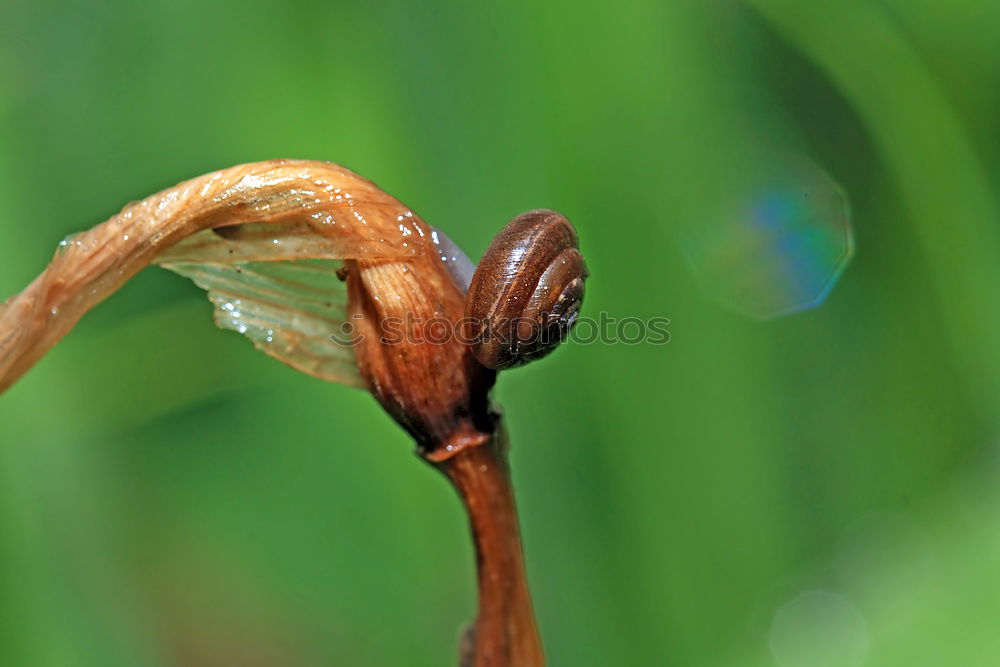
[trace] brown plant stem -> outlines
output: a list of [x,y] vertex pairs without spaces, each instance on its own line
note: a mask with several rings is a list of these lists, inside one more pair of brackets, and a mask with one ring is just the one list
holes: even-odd
[[[0,393],[7,389],[69,331],[83,315],[150,263],[161,262],[180,247],[193,254],[225,244],[226,254],[210,254],[210,263],[239,272],[240,263],[324,259],[343,259],[348,295],[347,311],[361,335],[349,369],[325,365],[327,351],[310,346],[316,336],[301,313],[291,312],[287,332],[275,330],[261,349],[295,368],[330,381],[367,386],[386,411],[416,439],[420,452],[452,481],[467,509],[477,554],[480,608],[468,651],[463,654],[463,667],[544,667],[544,659],[528,591],[516,511],[506,458],[507,438],[497,415],[490,409],[489,396],[496,372],[482,365],[465,343],[454,337],[439,345],[427,337],[383,345],[381,323],[415,316],[417,321],[460,320],[465,313],[465,292],[443,264],[434,242],[436,232],[375,184],[336,164],[309,161],[277,160],[240,165],[200,176],[129,205],[107,221],[63,241],[49,265],[29,286],[0,305]],[[236,301],[246,286],[236,281],[229,288]]]
[[445,461],[433,462],[452,482],[466,507],[477,554],[479,608],[471,639],[463,649],[461,667],[543,667],[545,663],[531,602],[527,581],[513,491],[507,461],[507,436],[501,424],[493,435],[480,445],[466,447]]

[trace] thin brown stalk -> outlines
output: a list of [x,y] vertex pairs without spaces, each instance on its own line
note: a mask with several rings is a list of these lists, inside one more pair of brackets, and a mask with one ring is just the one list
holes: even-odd
[[443,318],[456,322],[464,315],[465,294],[446,269],[430,239],[433,230],[398,201],[367,180],[333,163],[280,160],[235,166],[187,181],[130,205],[109,220],[65,241],[39,278],[0,307],[0,394],[29,369],[89,311],[151,262],[208,261],[231,267],[244,263],[308,259],[343,259],[349,311],[365,339],[354,348],[356,368],[324,374],[302,357],[312,350],[289,335],[264,350],[294,367],[332,381],[366,385],[380,403],[416,440],[419,452],[451,480],[467,508],[477,554],[480,602],[476,625],[463,660],[472,667],[543,667],[544,661],[527,586],[514,499],[506,459],[506,435],[488,400],[496,373],[480,364],[467,346],[456,339],[437,345],[425,339],[392,345],[381,343],[380,322],[412,315],[425,322]]
[[478,571],[479,609],[475,625],[462,657],[462,667],[543,667],[544,659],[528,588],[517,515],[506,455],[507,443],[505,431],[500,426],[491,439],[479,446],[468,447],[449,459],[437,465],[455,486],[467,510],[476,548]]

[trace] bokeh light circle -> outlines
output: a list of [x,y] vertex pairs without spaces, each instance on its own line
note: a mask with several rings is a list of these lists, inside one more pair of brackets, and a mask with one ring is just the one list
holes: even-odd
[[780,608],[775,614],[770,630],[769,645],[777,667],[860,667],[868,657],[869,641],[868,625],[864,616],[858,608],[842,594],[824,591],[806,591]]
[[757,319],[768,319],[814,307],[824,302],[853,255],[854,243],[848,200],[843,190],[821,167],[800,154],[761,151],[732,174],[719,177],[718,199],[704,203],[702,219],[688,221],[680,228],[680,242],[685,258],[706,294],[733,310]]

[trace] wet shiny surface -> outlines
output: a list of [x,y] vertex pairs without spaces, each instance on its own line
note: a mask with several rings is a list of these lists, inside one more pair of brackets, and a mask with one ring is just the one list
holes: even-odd
[[474,342],[472,346],[478,360],[488,368],[503,369],[521,365],[547,355],[558,346],[574,323],[582,302],[587,269],[579,250],[577,234],[571,222],[561,214],[546,210],[535,210],[516,216],[493,239],[480,261],[468,292],[464,314],[472,320]]
[[[10,385],[76,324],[80,317],[150,263],[201,265],[212,277],[230,273],[228,296],[239,297],[240,266],[248,262],[272,262],[303,259],[421,260],[436,253],[422,229],[423,224],[409,209],[368,180],[339,165],[327,162],[292,160],[275,160],[239,165],[194,178],[125,206],[118,214],[91,229],[67,237],[59,243],[50,265],[22,292],[13,296],[0,312],[0,392]],[[274,333],[263,336],[302,336],[295,328],[296,317],[274,317],[280,302],[270,310]],[[322,361],[307,362],[300,347],[286,360],[299,369],[326,367]],[[357,377],[326,374],[326,378],[357,384]],[[236,325],[230,327],[244,334],[252,328]],[[336,295],[344,290],[337,284]]]
[[330,260],[258,261],[232,265],[211,263],[173,262],[162,264],[166,268],[190,279],[206,291],[215,308],[214,319],[217,326],[245,335],[258,349],[296,369],[324,380],[355,386],[364,386],[357,369],[346,314],[346,296],[342,281],[336,276],[343,263]]
[[475,265],[460,247],[449,238],[444,232],[432,227],[430,231],[430,237],[442,262],[463,292],[467,291],[475,270]]

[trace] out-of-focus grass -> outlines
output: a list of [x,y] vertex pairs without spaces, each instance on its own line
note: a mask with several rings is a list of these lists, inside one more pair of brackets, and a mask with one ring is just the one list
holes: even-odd
[[[958,464],[997,443],[997,233],[999,10],[984,2],[637,2],[586,8],[570,3],[481,5],[453,2],[35,4],[14,0],[0,8],[0,294],[12,293],[31,281],[64,235],[97,223],[129,201],[198,173],[256,158],[297,157],[336,160],[377,181],[476,256],[511,215],[540,205],[564,211],[577,225],[590,269],[586,314],[672,318],[668,346],[576,345],[501,379],[497,394],[507,411],[531,581],[552,665],[827,665],[831,654],[796,653],[804,638],[836,636],[839,608],[862,618],[869,665],[988,664],[994,656],[996,505]],[[0,401],[0,665],[453,665],[459,627],[474,613],[472,557],[460,508],[444,481],[410,454],[411,445],[366,394],[296,374],[211,325],[210,306],[195,287],[164,271],[148,270],[96,311]],[[733,315],[702,294],[676,248],[676,230],[699,222],[753,167],[754,145],[802,151],[827,169],[851,197],[858,253],[822,307],[764,324]],[[811,589],[834,595],[833,609],[786,606]]]
[[[995,412],[995,396],[1000,395],[1000,351],[995,334],[1000,324],[1000,311],[982,306],[990,300],[1000,282],[1000,212],[983,157],[976,154],[961,117],[890,12],[874,4],[857,0],[817,7],[781,0],[757,0],[754,4],[781,34],[794,43],[829,76],[862,116],[884,160],[889,164],[904,198],[937,288],[934,295],[941,303],[944,344],[951,344],[972,385],[969,390],[986,397],[983,408]],[[984,11],[981,20],[1000,19],[1000,10]],[[968,266],[955,271],[958,263]]]

